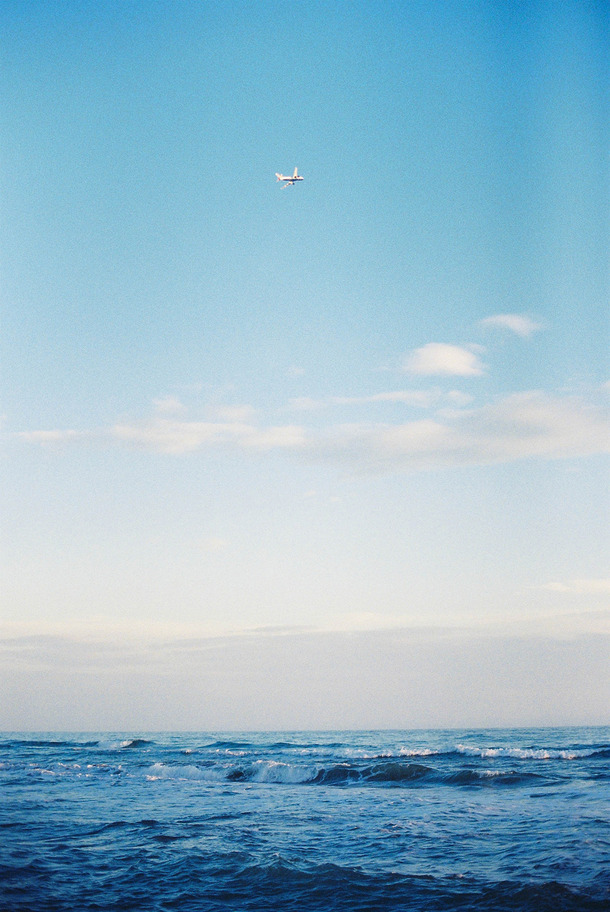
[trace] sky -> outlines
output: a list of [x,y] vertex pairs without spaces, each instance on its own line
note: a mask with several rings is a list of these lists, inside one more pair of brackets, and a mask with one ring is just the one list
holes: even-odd
[[[609,9],[599,2],[299,2],[17,2],[5,0],[0,9],[2,56],[1,163],[2,546],[0,644],[0,728],[7,730],[395,728],[609,723],[610,692],[608,419],[609,165]],[[297,166],[305,180],[287,189],[274,177]]]

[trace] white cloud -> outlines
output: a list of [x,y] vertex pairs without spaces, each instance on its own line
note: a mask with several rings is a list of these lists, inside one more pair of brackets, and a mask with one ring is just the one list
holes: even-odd
[[610,579],[604,578],[597,578],[595,579],[575,579],[565,582],[556,581],[544,584],[541,588],[548,591],[581,595],[610,595]]
[[299,447],[303,441],[303,432],[301,428],[291,425],[278,427],[260,428],[253,425],[239,422],[229,423],[155,420],[132,425],[125,424],[113,426],[109,434],[116,440],[142,448],[169,454],[177,454],[207,449],[217,446],[232,446],[242,450],[247,448],[265,450],[291,448]]
[[233,442],[254,430],[247,425],[207,422],[195,422],[161,419],[156,419],[147,422],[115,425],[109,432],[110,437],[119,442],[132,445],[136,447],[171,454],[176,454],[194,451],[229,442]]
[[72,441],[112,443],[168,454],[204,451],[219,447],[243,451],[264,451],[280,450],[297,453],[308,460],[350,465],[363,472],[412,471],[449,466],[490,464],[534,457],[552,459],[586,456],[610,451],[610,430],[605,411],[580,398],[551,396],[541,392],[527,392],[512,395],[482,407],[439,412],[435,417],[393,424],[374,422],[331,425],[323,429],[306,428],[299,425],[260,426],[252,423],[188,421],[156,415],[147,421],[118,424],[105,430],[85,431],[37,431],[17,434],[22,440],[42,444]]
[[398,425],[347,425],[333,429],[309,444],[309,448],[319,459],[350,462],[363,471],[409,471],[450,466],[499,463],[534,457],[553,459],[591,455],[610,451],[610,436],[606,416],[598,410],[575,398],[553,398],[537,391],[510,396],[491,405],[465,411],[455,411],[435,419],[418,420]]
[[420,375],[480,376],[484,371],[484,366],[480,361],[476,353],[469,349],[442,343],[428,343],[422,347],[414,350],[406,357],[403,368],[407,372]]
[[508,329],[523,338],[527,338],[535,332],[544,328],[542,324],[536,322],[526,315],[516,314],[498,314],[486,318],[479,322],[482,326],[495,328]]

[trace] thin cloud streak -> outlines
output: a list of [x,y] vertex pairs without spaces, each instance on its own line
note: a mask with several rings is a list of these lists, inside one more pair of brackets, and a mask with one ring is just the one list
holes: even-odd
[[[65,671],[81,669],[91,672],[138,666],[151,670],[151,666],[171,659],[172,668],[166,670],[176,672],[175,657],[186,659],[244,644],[257,648],[257,644],[292,641],[298,646],[299,642],[355,642],[359,640],[364,644],[377,640],[398,646],[402,642],[439,644],[443,643],[466,644],[476,639],[490,642],[511,639],[561,641],[566,637],[563,633],[538,633],[534,630],[517,633],[509,627],[454,625],[425,626],[390,625],[372,626],[364,624],[351,627],[326,629],[301,626],[271,626],[207,635],[169,635],[118,636],[111,630],[96,636],[83,635],[76,632],[71,635],[50,632],[37,635],[12,636],[4,631],[0,633],[0,655],[5,669],[12,667],[50,668],[55,666]],[[593,634],[573,631],[567,639],[577,640]]]
[[[399,403],[418,408],[429,408],[438,402],[442,394],[438,388],[429,390],[394,390],[363,396],[335,396],[322,399],[315,399],[307,397],[292,398],[288,404],[291,410],[304,411],[313,411],[336,405],[352,406],[385,403]],[[452,398],[450,393],[447,398]]]
[[276,449],[293,449],[301,447],[304,443],[304,430],[296,425],[275,426],[260,428],[250,424],[239,423],[189,422],[155,420],[150,422],[133,425],[116,425],[109,432],[109,437],[121,442],[141,448],[169,454],[178,454],[203,450],[220,446],[225,446],[264,451]]
[[600,578],[592,579],[574,579],[566,582],[560,581],[555,581],[544,584],[540,588],[547,591],[570,594],[581,595],[587,595],[610,596],[610,579]]
[[536,322],[526,315],[518,314],[498,314],[486,318],[480,321],[481,326],[508,330],[523,338],[527,338],[535,332],[542,330],[544,328],[543,324]]

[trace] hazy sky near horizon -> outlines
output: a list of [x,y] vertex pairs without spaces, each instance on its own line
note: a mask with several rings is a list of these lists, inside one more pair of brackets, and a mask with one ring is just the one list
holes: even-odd
[[[2,357],[3,511],[0,728],[332,727],[607,722],[610,573],[608,567],[609,9],[597,2],[303,2],[2,3]],[[305,180],[285,190],[274,176],[297,167]]]

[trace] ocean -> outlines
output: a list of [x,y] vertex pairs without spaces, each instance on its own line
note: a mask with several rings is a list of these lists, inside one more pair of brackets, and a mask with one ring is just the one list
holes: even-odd
[[4,912],[110,912],[116,910],[199,912],[324,912],[468,910],[610,911],[610,727],[497,730],[228,733],[0,733],[0,909]]

